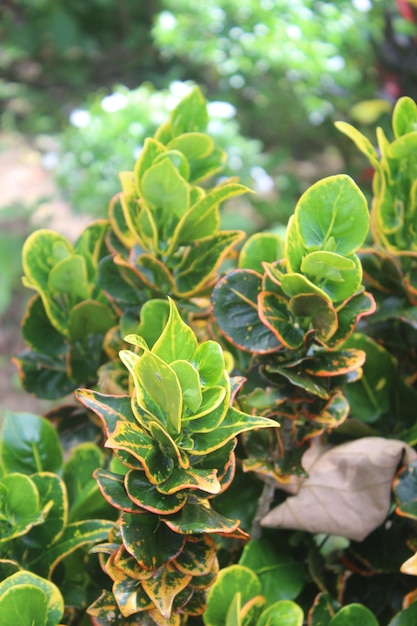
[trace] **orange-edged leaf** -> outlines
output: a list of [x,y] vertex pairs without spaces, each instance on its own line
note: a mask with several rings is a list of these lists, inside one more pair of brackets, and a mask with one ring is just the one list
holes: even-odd
[[185,574],[189,574],[194,577],[202,576],[208,574],[212,571],[216,557],[216,546],[212,538],[207,534],[203,534],[201,538],[187,538],[185,547],[179,556],[173,562],[176,568]]
[[208,454],[220,448],[240,433],[254,429],[276,427],[278,423],[267,418],[248,415],[230,406],[223,421],[216,430],[206,433],[196,433],[194,436],[194,447],[191,454],[198,455]]
[[315,353],[314,358],[310,361],[306,361],[303,368],[305,373],[314,376],[322,377],[343,375],[356,370],[364,364],[366,358],[366,354],[364,350],[349,349],[336,352],[327,352],[323,351]]
[[87,613],[93,617],[97,618],[97,623],[104,624],[110,624],[113,626],[138,626],[138,619],[142,619],[137,615],[133,614],[129,617],[122,615],[114,596],[110,591],[103,591],[99,598],[87,609]]
[[335,428],[341,424],[347,419],[349,412],[349,404],[344,395],[339,391],[333,395],[318,416],[314,418],[314,422],[323,426],[327,429],[331,429]]
[[181,468],[176,468],[167,480],[158,485],[158,490],[163,494],[175,494],[185,489],[198,489],[210,494],[217,494],[221,491],[221,486],[217,476],[217,469],[197,469],[192,467],[185,470]]
[[327,345],[332,348],[336,347],[347,339],[354,330],[361,317],[369,315],[375,312],[376,304],[372,295],[364,291],[354,295],[337,308],[338,320],[338,329],[331,338],[327,341]]
[[[122,544],[120,548],[114,551],[106,563],[106,571],[115,581],[117,577],[117,570],[122,571],[124,576],[139,580],[143,580],[152,576],[153,574],[153,570],[147,570],[141,567],[136,559],[130,554],[126,550]],[[109,565],[111,561],[113,568]]]
[[159,516],[148,514],[138,516],[125,513],[123,513],[120,520],[120,530],[124,546],[129,553],[136,558],[140,565],[144,568],[153,570],[158,568],[177,557],[182,550],[185,544],[185,538],[177,533],[173,531],[164,524],[161,524]]
[[259,317],[263,324],[270,329],[280,343],[290,349],[294,350],[302,346],[305,334],[295,316],[291,311],[289,307],[289,302],[284,297],[272,292],[262,292],[259,296]]
[[[183,492],[176,492],[169,495],[161,492],[158,486],[158,489],[147,480],[143,472],[135,470],[130,470],[126,475],[125,480],[126,490],[131,501],[141,508],[156,514],[170,514],[178,512],[186,503],[186,494]],[[176,475],[175,469],[171,479]]]
[[231,519],[199,503],[195,503],[188,502],[187,506],[182,509],[179,513],[163,519],[166,525],[176,533],[183,535],[192,535],[202,533],[219,533],[226,534],[233,533],[239,527],[239,520]]
[[74,522],[66,526],[58,541],[49,548],[43,552],[41,557],[34,566],[39,574],[45,577],[50,578],[55,568],[62,559],[69,554],[80,547],[105,541],[114,524],[106,520],[81,520],[83,521]]
[[230,272],[216,284],[212,296],[213,313],[222,334],[235,345],[243,350],[261,354],[275,351],[279,348],[280,343],[271,331],[261,320],[258,313],[258,297],[262,289],[262,275],[252,270],[242,269]]
[[98,468],[93,474],[93,475],[104,498],[108,501],[110,505],[120,510],[132,513],[136,513],[140,512],[140,508],[128,497],[124,484],[124,476],[119,474],[114,473],[102,468]]
[[198,589],[202,590],[207,589],[212,586],[216,579],[218,575],[220,567],[216,558],[211,569],[207,574],[197,576],[193,576],[192,581],[191,579],[190,584],[194,589]]
[[203,614],[206,608],[207,600],[207,593],[205,589],[200,589],[196,588],[192,589],[189,587],[191,592],[189,597],[188,597],[183,610],[180,609],[181,613],[184,613],[191,616],[198,616]]
[[152,484],[157,484],[168,478],[172,472],[174,467],[174,459],[160,448],[157,441],[137,426],[127,423],[119,422],[116,427],[113,434],[106,441],[105,446],[117,450],[122,450],[128,453],[141,462],[145,471],[147,477]]
[[104,394],[88,389],[78,389],[75,393],[76,398],[88,409],[92,410],[102,421],[107,436],[110,436],[115,430],[119,422],[127,422],[131,424],[137,424],[137,422],[131,408],[131,400],[129,396],[116,396]]
[[171,565],[169,563],[155,572],[154,576],[142,582],[142,587],[164,618],[170,618],[173,603],[175,596],[187,586],[192,577],[179,571]]
[[136,615],[136,621],[138,618],[136,614],[151,609],[153,604],[149,597],[144,590],[140,581],[126,577],[121,580],[116,580],[113,585],[112,590],[114,596],[116,600],[119,611],[124,617],[127,617]]

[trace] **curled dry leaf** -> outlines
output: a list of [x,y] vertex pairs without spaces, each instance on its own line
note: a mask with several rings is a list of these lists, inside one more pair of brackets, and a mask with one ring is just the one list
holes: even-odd
[[276,528],[288,528],[317,533],[340,535],[356,541],[361,541],[385,520],[390,506],[392,481],[400,463],[408,464],[417,458],[416,452],[404,442],[377,437],[367,437],[330,448],[324,447],[309,451],[305,468],[309,473],[308,477],[291,486],[298,490],[295,495],[288,497],[285,502],[270,511],[262,520],[262,526]]

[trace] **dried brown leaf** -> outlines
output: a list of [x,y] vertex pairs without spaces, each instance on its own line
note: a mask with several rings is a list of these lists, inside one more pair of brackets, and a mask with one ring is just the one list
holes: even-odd
[[288,528],[317,533],[340,535],[360,542],[385,520],[390,506],[392,480],[401,462],[409,463],[417,457],[415,451],[404,442],[377,437],[367,437],[331,448],[323,447],[322,455],[310,452],[310,460],[314,458],[313,463],[307,468],[310,475],[299,483],[296,495],[288,497],[286,501],[269,512],[262,520],[262,526]]

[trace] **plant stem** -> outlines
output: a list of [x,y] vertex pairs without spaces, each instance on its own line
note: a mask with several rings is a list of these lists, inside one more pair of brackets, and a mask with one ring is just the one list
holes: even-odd
[[261,535],[261,521],[269,511],[275,493],[276,483],[272,478],[269,477],[265,479],[262,492],[259,498],[256,512],[252,522],[252,526],[250,532],[251,539],[258,539]]

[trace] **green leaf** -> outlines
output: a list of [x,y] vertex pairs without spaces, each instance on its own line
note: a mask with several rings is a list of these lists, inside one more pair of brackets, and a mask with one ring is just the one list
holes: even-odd
[[0,599],[0,626],[8,626],[11,624],[18,624],[21,626],[45,626],[47,618],[47,597],[45,592],[37,586],[28,583],[19,585],[12,589],[10,588],[2,591],[2,595]]
[[310,281],[327,293],[334,302],[339,302],[345,300],[360,289],[362,278],[362,268],[359,259],[355,254],[348,257],[325,251],[318,251],[306,255],[303,259],[301,265],[301,270],[305,272]]
[[344,350],[329,352],[322,350],[315,352],[314,356],[311,360],[307,359],[303,365],[304,372],[310,375],[322,377],[343,375],[356,370],[365,364],[366,355],[363,349],[363,345],[350,344],[345,344],[346,348],[352,348]]
[[177,453],[175,449],[169,450],[170,454],[167,454],[167,449],[159,445],[158,439],[146,433],[136,426],[128,423],[119,422],[113,432],[106,442],[106,446],[112,449],[125,451],[140,461],[150,482],[157,484],[167,479],[171,474],[174,468],[175,458]]
[[335,175],[319,181],[310,187],[301,197],[297,204],[294,215],[297,225],[297,230],[305,247],[309,250],[329,250],[328,246],[332,244],[331,252],[341,255],[350,255],[362,245],[368,232],[369,222],[369,215],[366,198],[359,188],[348,175]]
[[262,263],[265,262],[273,263],[284,256],[283,242],[279,236],[272,233],[255,233],[243,245],[239,255],[239,268],[250,269],[262,274],[264,270]]
[[362,626],[380,626],[374,614],[366,607],[357,603],[353,603],[343,607],[329,622],[329,626],[358,626],[359,623]]
[[98,446],[92,443],[85,442],[78,445],[72,452],[70,457],[64,465],[63,476],[67,488],[69,507],[69,517],[70,521],[90,518],[98,514],[103,507],[103,500],[92,474],[97,468],[104,464],[104,455]]
[[39,550],[43,550],[57,541],[61,535],[67,523],[68,511],[68,507],[67,496],[64,482],[58,475],[48,472],[43,472],[32,475],[31,479],[38,490],[41,509],[48,510],[46,518],[42,523],[33,527],[25,537],[25,543],[31,547]]
[[114,432],[120,422],[128,422],[137,426],[137,421],[131,407],[131,400],[130,396],[115,396],[104,394],[88,389],[78,389],[75,395],[78,400],[88,409],[94,412],[101,420],[108,436]]
[[203,617],[205,626],[225,626],[227,613],[237,594],[240,594],[241,602],[242,606],[257,596],[261,595],[261,585],[258,578],[254,572],[248,568],[241,565],[233,565],[222,569],[219,573],[216,582],[210,589],[207,602],[207,607]]
[[345,342],[344,347],[358,349],[364,351],[367,359],[363,365],[363,373],[360,380],[346,386],[344,391],[351,407],[351,415],[365,422],[372,424],[390,409],[394,390],[397,365],[396,361],[388,351],[371,338],[359,333],[355,333]]
[[181,101],[173,111],[170,116],[170,120],[172,136],[176,137],[184,133],[191,132],[205,132],[209,120],[205,98],[198,87],[194,87]]
[[0,582],[0,626],[58,626],[64,612],[64,602],[60,592],[56,585],[28,571],[19,571]]
[[262,588],[262,594],[266,599],[268,605],[279,600],[293,600],[299,595],[305,584],[305,573],[301,565],[295,561],[279,547],[274,545],[269,541],[265,539],[252,539],[245,546],[239,561],[239,564],[247,567],[257,574]]
[[209,340],[200,344],[197,348],[192,358],[192,363],[198,371],[201,385],[209,387],[213,386],[219,383],[220,380],[224,378],[225,366],[225,362],[223,352],[221,346],[215,341]]
[[143,150],[142,150],[138,159],[135,164],[134,175],[136,186],[136,190],[139,195],[142,195],[142,187],[141,185],[143,176],[147,170],[151,167],[157,157],[166,152],[167,150],[165,146],[154,138],[147,137],[145,140]]
[[173,300],[169,298],[170,311],[168,321],[161,335],[152,348],[152,353],[167,363],[171,363],[174,361],[183,360],[190,361],[193,357],[198,345],[197,339],[192,329],[183,321]]
[[27,475],[16,473],[10,473],[0,478],[0,544],[5,543],[11,539],[25,534],[35,525],[43,522],[45,518],[45,514],[40,507],[40,502],[39,493],[34,482]]
[[184,154],[187,159],[191,162],[203,158],[211,153],[215,147],[213,139],[204,133],[198,132],[187,132],[178,136],[177,136],[168,143],[167,146],[168,150],[177,150]]
[[215,430],[205,433],[196,433],[194,437],[194,446],[192,450],[192,454],[199,455],[206,454],[218,449],[239,434],[253,429],[264,428],[277,427],[278,423],[268,418],[259,417],[248,415],[238,410],[233,407],[229,407],[225,417],[221,424]]
[[380,170],[380,165],[377,153],[371,142],[353,126],[345,122],[338,121],[334,123],[338,130],[349,137],[363,154],[367,157],[371,164],[376,170]]
[[43,576],[50,578],[55,568],[62,559],[80,547],[102,542],[107,540],[109,532],[114,526],[113,522],[105,520],[83,520],[68,524],[59,538],[60,539],[43,552],[40,559],[36,560],[36,570]]
[[399,98],[394,107],[392,118],[392,124],[395,136],[397,138],[417,130],[417,106],[412,98],[406,96]]
[[186,574],[190,574],[194,577],[203,576],[211,572],[217,559],[216,554],[216,545],[210,534],[203,534],[200,538],[192,537],[191,541],[187,541],[183,550],[173,562],[178,570]]
[[154,163],[155,164],[162,162],[165,159],[169,159],[184,180],[189,181],[190,177],[190,167],[189,163],[187,159],[181,151],[177,149],[171,148],[155,158]]
[[80,300],[84,300],[88,298],[90,294],[86,262],[83,256],[72,254],[72,255],[59,261],[51,270],[48,277],[48,281],[47,285],[50,292],[60,294],[67,294],[76,301]]
[[63,459],[61,445],[56,430],[45,418],[28,413],[20,413],[6,412],[1,430],[0,445],[0,455],[2,468],[8,472],[19,472],[27,474],[43,471],[57,472],[61,468]]
[[151,349],[163,331],[167,323],[170,310],[170,306],[168,300],[155,299],[147,301],[142,307],[140,313],[140,323],[137,329],[137,334],[142,337]]
[[410,606],[402,610],[389,622],[388,626],[412,626],[416,623],[417,617],[417,603],[413,602]]
[[300,606],[293,602],[288,600],[281,600],[268,607],[265,611],[263,611],[258,621],[257,621],[256,626],[302,626],[304,622],[304,613]]
[[291,297],[299,295],[315,294],[331,301],[330,297],[324,290],[316,285],[310,280],[303,275],[298,273],[292,273],[288,274],[284,274],[281,279],[281,285],[282,289],[287,296]]
[[219,204],[230,198],[249,191],[247,187],[236,183],[227,183],[218,186],[210,191],[196,202],[181,219],[176,228],[171,245],[170,249],[174,250],[180,243],[186,243],[214,235],[218,229],[220,223],[219,210]]
[[182,391],[178,378],[173,369],[163,360],[154,353],[147,351],[140,357],[129,351],[123,349],[120,353],[121,359],[133,376],[139,405],[145,410],[155,414],[155,408],[160,407],[155,416],[167,428],[169,433],[174,435],[180,433],[183,402]]
[[172,606],[175,598],[181,591],[187,587],[191,579],[191,575],[185,575],[168,564],[155,572],[153,576],[142,581],[142,588],[155,605],[161,615],[168,620],[171,616]]
[[108,306],[96,301],[90,300],[86,300],[73,307],[70,313],[68,323],[68,328],[71,341],[81,341],[86,342],[87,336],[93,334],[100,335],[104,335],[116,322],[115,316]]
[[200,378],[197,370],[188,361],[182,360],[171,362],[171,367],[175,373],[179,381],[182,391],[184,405],[183,409],[185,413],[188,409],[193,413],[197,412],[201,405],[202,401],[202,393],[200,383]]
[[236,270],[229,273],[215,285],[212,296],[213,314],[222,333],[236,346],[243,350],[261,354],[275,351],[281,345],[271,331],[260,319],[258,312],[258,297],[262,290],[262,276],[252,270]]
[[172,214],[179,218],[189,209],[189,186],[169,159],[165,159],[146,170],[143,175],[141,184],[142,196],[150,209],[154,209],[159,208],[163,210],[163,219],[169,219]]

